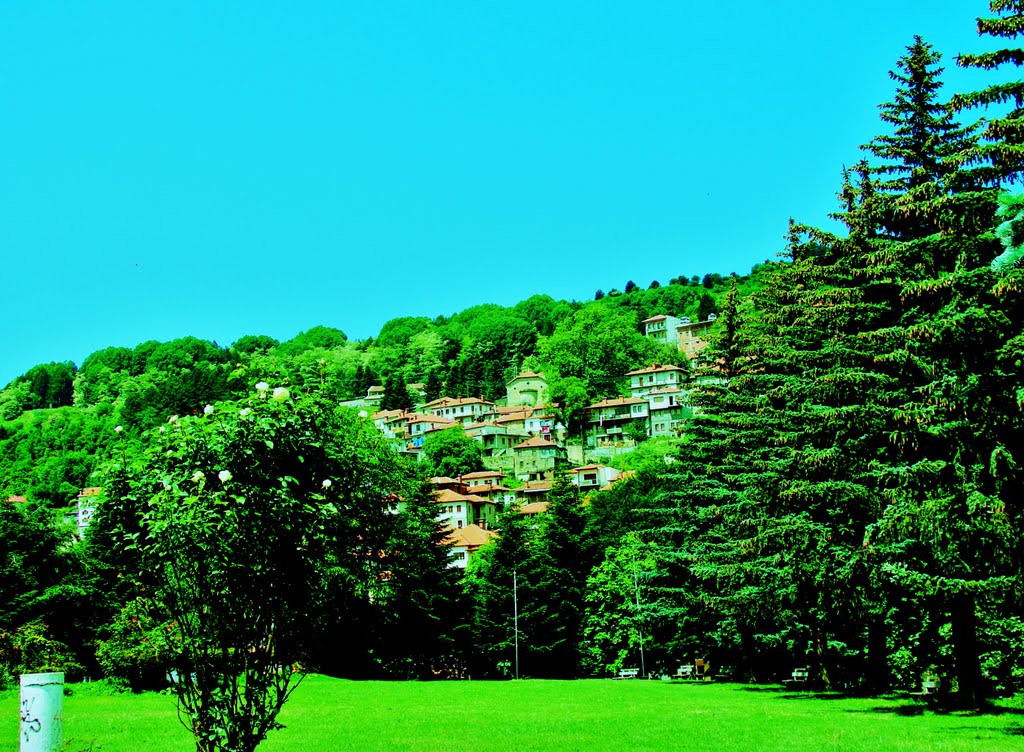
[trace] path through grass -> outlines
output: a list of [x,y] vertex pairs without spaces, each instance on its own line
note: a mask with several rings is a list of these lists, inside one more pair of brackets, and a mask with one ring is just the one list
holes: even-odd
[[[298,690],[281,715],[287,729],[273,733],[260,752],[430,752],[463,748],[472,752],[631,752],[689,750],[724,752],[820,752],[824,750],[932,752],[1024,750],[1024,710],[1008,708],[997,714],[939,714],[906,700],[824,698],[744,685],[597,680],[569,682],[349,682],[311,675]],[[65,700],[65,737],[75,740],[70,749],[100,752],[191,752],[190,736],[177,723],[173,699],[162,694],[102,696],[85,685]],[[0,694],[0,752],[17,752],[17,693]]]

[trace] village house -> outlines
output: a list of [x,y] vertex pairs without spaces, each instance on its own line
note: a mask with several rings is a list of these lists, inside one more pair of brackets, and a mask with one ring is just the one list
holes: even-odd
[[617,479],[621,473],[618,469],[598,464],[590,464],[578,467],[569,470],[569,480],[583,492],[597,490],[609,485]]
[[407,423],[410,416],[403,410],[397,409],[376,412],[370,417],[375,426],[387,439],[394,440],[398,440],[405,439],[407,435]]
[[463,528],[450,530],[446,540],[451,546],[449,568],[465,569],[471,559],[482,546],[498,536],[493,530],[483,528],[477,525],[469,525]]
[[529,371],[524,371],[507,384],[507,406],[518,406],[522,405],[532,407],[541,405],[545,401],[547,390],[547,381],[543,375]]
[[689,406],[689,393],[677,387],[665,387],[648,392],[650,436],[665,436],[678,435],[693,413]]
[[524,440],[528,435],[525,430],[510,429],[508,426],[490,422],[473,423],[465,427],[465,434],[482,444],[484,456],[490,457],[505,452]]
[[680,387],[684,384],[688,371],[676,365],[660,365],[655,363],[648,367],[630,371],[627,375],[630,379],[629,391],[633,398],[645,398],[652,390],[670,387]]
[[516,491],[500,483],[473,486],[473,495],[482,497],[491,501],[500,509],[517,503],[517,495]]
[[523,509],[532,504],[543,503],[547,503],[553,483],[551,480],[540,480],[538,481],[528,481],[516,489],[521,504],[523,504]]
[[533,414],[533,408],[525,407],[520,408],[500,408],[498,417],[494,418],[493,423],[503,427],[512,432],[518,432],[525,436],[529,435],[526,429],[526,422]]
[[672,316],[662,315],[657,315],[647,319],[642,322],[645,327],[645,336],[663,343],[673,343],[677,342],[679,337],[677,326],[681,323],[681,319]]
[[428,413],[467,425],[481,421],[483,415],[491,411],[494,407],[494,403],[476,397],[458,398],[441,397],[424,405],[422,409]]
[[516,477],[524,481],[551,479],[559,466],[567,462],[567,456],[565,448],[541,436],[536,436],[513,447],[515,461],[514,470]]
[[445,489],[435,492],[434,498],[438,510],[435,516],[438,521],[454,529],[462,528],[474,523],[472,505],[470,499],[465,495],[449,489]]
[[425,434],[435,430],[441,430],[457,425],[454,421],[434,415],[417,414],[409,414],[406,423],[407,437],[413,440],[415,446],[422,446],[422,440]]
[[646,423],[648,416],[648,402],[644,399],[632,397],[620,397],[618,398],[605,399],[586,408],[587,420],[587,444],[592,447],[623,441],[625,428],[634,421],[641,420]]
[[699,356],[706,347],[709,334],[717,318],[716,314],[710,314],[706,321],[691,322],[689,318],[683,318],[676,328],[677,334],[678,349],[686,355],[691,360]]

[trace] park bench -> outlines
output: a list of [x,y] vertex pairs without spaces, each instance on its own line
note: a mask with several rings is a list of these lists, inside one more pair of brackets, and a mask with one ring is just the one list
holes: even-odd
[[784,681],[783,684],[790,687],[801,686],[806,686],[809,678],[809,670],[805,667],[792,669],[791,678]]
[[640,672],[639,668],[623,668],[619,670],[618,675],[614,678],[619,679],[633,679],[638,678]]
[[940,684],[940,680],[936,677],[928,677],[922,680],[921,688],[921,692],[911,692],[910,695],[916,697],[926,700],[933,700],[938,694]]
[[683,679],[693,679],[694,666],[690,664],[685,664],[679,666],[675,674],[676,678]]

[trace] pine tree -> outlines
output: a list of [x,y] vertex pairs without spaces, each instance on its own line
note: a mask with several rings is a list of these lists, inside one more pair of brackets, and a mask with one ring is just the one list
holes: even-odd
[[550,678],[578,678],[582,670],[582,653],[585,585],[593,563],[591,551],[585,536],[586,524],[578,488],[563,474],[554,480],[549,496],[550,503],[530,558],[531,580],[542,597],[527,603],[526,617],[529,624],[530,647],[529,675]]
[[[970,151],[957,161],[958,166],[969,167],[973,179],[988,185],[999,185],[1006,182],[1016,182],[1024,165],[1024,81],[1018,81],[995,84],[979,91],[959,94],[953,98],[952,104],[959,109],[1010,105],[1010,112],[988,118],[982,133],[985,142]],[[977,19],[978,34],[1001,38],[1014,39],[1024,31],[1024,0],[991,0],[989,7],[995,17]],[[1004,48],[992,52],[961,54],[957,61],[960,66],[987,70],[997,70],[1008,64],[1018,67],[1024,64],[1024,50],[1017,48]]]
[[384,390],[380,406],[382,410],[399,410],[408,411],[413,408],[413,399],[400,373],[393,372],[385,379]]

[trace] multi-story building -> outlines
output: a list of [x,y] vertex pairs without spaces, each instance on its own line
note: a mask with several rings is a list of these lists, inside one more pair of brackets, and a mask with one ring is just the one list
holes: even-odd
[[535,436],[517,445],[513,449],[515,461],[514,467],[517,478],[524,481],[552,479],[557,468],[568,462],[565,448],[541,436]]
[[648,367],[631,371],[627,375],[630,379],[630,393],[633,398],[644,398],[653,390],[671,387],[680,387],[684,384],[687,374],[687,370],[675,365],[662,365],[655,363]]
[[645,328],[645,336],[663,343],[673,343],[678,341],[678,332],[676,327],[681,323],[681,319],[672,316],[662,315],[656,315],[643,321]]
[[691,360],[699,356],[706,346],[709,333],[713,327],[717,318],[716,314],[710,314],[706,321],[691,322],[689,318],[683,318],[676,327],[677,335],[678,349],[686,355]]
[[587,442],[589,446],[595,447],[610,443],[621,442],[624,438],[625,429],[635,421],[642,420],[646,422],[648,415],[648,402],[644,399],[633,397],[619,397],[600,401],[587,407]]

